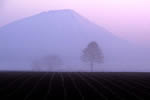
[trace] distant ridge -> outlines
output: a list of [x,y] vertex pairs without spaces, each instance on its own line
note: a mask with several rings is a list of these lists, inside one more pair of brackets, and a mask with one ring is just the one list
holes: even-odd
[[50,54],[58,54],[62,56],[66,64],[74,64],[72,65],[80,64],[80,56],[82,52],[82,50],[88,43],[92,41],[96,41],[99,44],[103,51],[105,56],[105,62],[106,64],[128,62],[129,58],[125,57],[126,56],[135,56],[130,52],[134,50],[131,44],[124,40],[120,38],[119,38],[102,27],[99,26],[80,15],[75,11],[73,10],[67,9],[63,9],[65,10],[55,10],[51,11],[43,12],[39,14],[22,19],[9,24],[1,28],[0,29],[0,67],[2,63],[6,63],[4,69],[17,69],[14,67],[9,67],[10,65],[6,66],[11,62],[11,65],[13,61],[14,66],[20,66],[24,64],[25,62],[27,67],[18,67],[21,69],[30,69],[30,65],[34,59],[43,56]]

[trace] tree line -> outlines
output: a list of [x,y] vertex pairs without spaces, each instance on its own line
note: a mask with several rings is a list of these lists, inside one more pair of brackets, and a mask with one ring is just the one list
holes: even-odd
[[[88,63],[91,69],[91,72],[93,72],[94,68],[94,64],[97,63],[103,63],[104,61],[104,56],[102,51],[97,42],[93,41],[89,43],[86,48],[84,48],[82,52],[81,59],[83,62]],[[43,57],[33,62],[32,66],[33,68],[33,70],[39,71],[44,68],[47,70],[51,70],[53,68],[58,67],[64,64],[63,63],[63,62],[61,58],[59,57],[61,56],[55,55],[49,55],[44,57]]]

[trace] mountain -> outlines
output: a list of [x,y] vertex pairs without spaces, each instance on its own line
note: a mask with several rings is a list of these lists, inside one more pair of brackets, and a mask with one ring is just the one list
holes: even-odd
[[[7,67],[2,67],[2,69],[13,69],[15,70],[20,69],[18,70],[25,69],[31,69],[30,64],[36,59],[49,54],[60,54],[63,59],[65,64],[71,65],[75,65],[80,63],[80,56],[82,52],[82,50],[86,47],[88,43],[92,41],[96,41],[100,46],[104,53],[105,59],[105,64],[116,63],[118,64],[124,62],[128,60],[127,56],[131,56],[133,54],[128,52],[134,51],[132,45],[127,41],[120,38],[116,36],[102,27],[98,26],[82,16],[79,15],[79,14],[72,10],[55,10],[57,11],[53,11],[43,12],[39,14],[23,19],[16,21],[5,26],[0,28],[0,65],[7,66]],[[8,67],[7,64],[11,64],[12,65],[8,65]],[[18,66],[16,67],[13,66]]]

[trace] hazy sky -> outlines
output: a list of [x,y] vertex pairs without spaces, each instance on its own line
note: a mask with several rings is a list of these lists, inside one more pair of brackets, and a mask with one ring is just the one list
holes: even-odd
[[2,26],[9,23],[22,18],[36,14],[40,12],[45,11],[59,9],[73,9],[82,15],[86,17],[92,21],[104,27],[118,36],[125,38],[132,42],[143,45],[150,44],[150,0],[0,0],[0,26]]

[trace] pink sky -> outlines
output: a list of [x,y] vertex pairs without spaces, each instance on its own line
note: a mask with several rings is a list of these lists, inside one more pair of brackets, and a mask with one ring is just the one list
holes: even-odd
[[0,26],[2,26],[9,23],[19,19],[39,13],[43,11],[53,10],[58,9],[73,9],[90,20],[98,24],[99,25],[104,27],[116,35],[123,38],[135,43],[143,45],[149,44],[150,42],[150,0],[0,0]]

